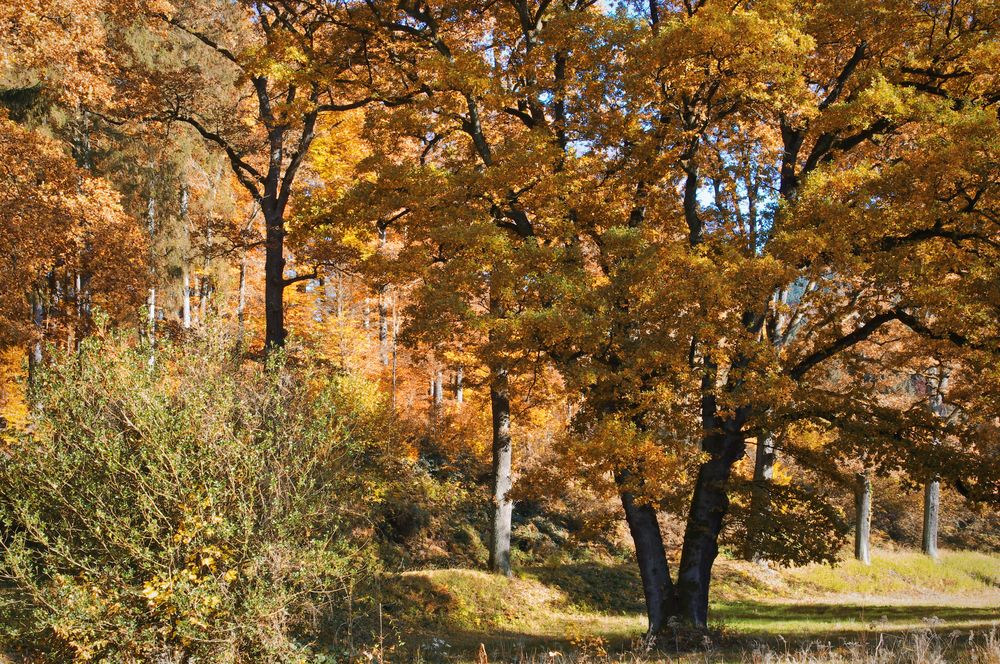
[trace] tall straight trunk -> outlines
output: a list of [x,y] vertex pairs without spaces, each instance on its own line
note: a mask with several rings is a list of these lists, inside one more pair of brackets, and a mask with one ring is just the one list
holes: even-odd
[[[676,601],[675,589],[670,576],[667,558],[655,509],[648,503],[637,503],[632,493],[627,491],[621,491],[620,496],[629,530],[634,543],[637,562],[641,577],[648,621],[647,637],[653,638],[665,627],[667,618],[672,614]],[[625,474],[616,474],[616,481],[621,487],[626,480]]]
[[871,504],[872,496],[870,473],[866,471],[857,474],[857,482],[855,490],[856,521],[855,534],[855,558],[866,565],[871,563],[870,550]]
[[768,435],[761,433],[757,439],[754,472],[747,528],[747,539],[744,553],[747,560],[758,561],[762,560],[762,552],[759,547],[760,537],[765,532],[769,525],[771,483],[773,479],[775,456],[773,439]]
[[922,545],[922,552],[936,561],[938,558],[938,549],[937,545],[940,502],[940,482],[938,477],[935,477],[925,484],[924,499]]
[[150,354],[149,359],[149,366],[152,367],[155,363],[156,331],[156,288],[152,287],[150,290],[147,303],[148,310],[147,329],[147,338],[149,345]]
[[199,281],[199,321],[201,325],[205,325],[207,320],[208,304],[212,289],[210,279],[206,276],[202,276]]
[[505,367],[492,367],[490,377],[490,390],[493,440],[492,449],[492,519],[490,535],[489,570],[507,576],[511,575],[510,546],[512,523],[513,502],[508,495],[512,486],[512,442],[510,428],[510,410],[509,377]]
[[285,284],[284,277],[285,260],[283,256],[284,229],[282,216],[266,200],[262,205],[266,226],[265,249],[265,350],[270,351],[284,346],[287,334],[284,325],[283,296]]
[[33,329],[33,336],[28,349],[28,381],[30,386],[37,386],[38,374],[42,366],[43,356],[44,308],[41,294],[38,288],[34,288],[30,295],[31,318]]
[[380,361],[383,367],[387,367],[390,361],[388,307],[388,286],[383,286],[379,289],[378,298],[378,323],[379,351]]
[[189,209],[189,192],[186,184],[182,184],[180,190],[180,217],[185,229],[187,240],[187,245],[182,256],[183,265],[182,268],[182,327],[185,329],[191,329],[191,305],[190,298],[191,294],[190,273],[190,269],[188,257],[190,250],[190,231],[188,215]]
[[434,373],[432,389],[433,393],[433,399],[435,408],[440,408],[443,403],[443,372],[439,367]]
[[244,345],[245,325],[246,295],[246,283],[247,257],[245,252],[240,263],[237,307],[236,314],[237,314],[238,334],[237,340],[240,347]]
[[182,324],[184,329],[190,329],[192,324],[191,311],[191,289],[189,272],[187,266],[183,267],[182,286]]
[[398,324],[396,313],[396,297],[393,293],[392,304],[392,331],[391,354],[392,363],[391,366],[391,401],[393,410],[396,410],[397,400],[397,346]]
[[745,454],[745,442],[741,428],[746,416],[746,409],[738,409],[736,417],[723,420],[717,431],[714,426],[714,414],[708,425],[702,447],[711,457],[700,466],[688,514],[677,581],[677,602],[674,613],[695,627],[707,627],[711,571],[719,550],[718,541],[729,506],[728,484],[733,464]]
[[463,388],[464,370],[460,365],[456,370],[455,379],[455,402],[460,405],[464,402],[464,386]]

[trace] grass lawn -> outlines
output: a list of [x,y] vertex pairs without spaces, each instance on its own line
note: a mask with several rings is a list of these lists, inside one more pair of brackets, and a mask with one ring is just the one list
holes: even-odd
[[[898,635],[927,629],[942,633],[987,630],[1000,626],[1000,556],[969,552],[945,552],[937,563],[915,552],[876,551],[871,567],[848,561],[834,567],[814,565],[788,570],[771,569],[739,561],[719,560],[714,580],[711,618],[723,651],[736,652],[752,643],[801,644],[817,641],[833,643],[874,640],[880,635]],[[481,643],[493,661],[515,659],[513,652],[561,652],[598,645],[611,652],[627,651],[645,630],[641,586],[632,566],[583,563],[521,570],[513,580],[474,570],[448,569],[405,573],[385,602],[389,625],[412,648],[420,648],[423,660],[474,660]]]

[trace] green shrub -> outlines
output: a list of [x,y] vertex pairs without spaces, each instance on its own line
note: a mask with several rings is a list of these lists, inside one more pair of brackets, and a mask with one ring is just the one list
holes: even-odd
[[241,362],[219,341],[158,349],[155,367],[148,367],[148,354],[113,340],[85,349],[82,356],[56,359],[37,389],[40,408],[30,429],[9,446],[0,465],[0,517],[3,523],[1,628],[8,642],[54,661],[123,661],[293,662],[311,660],[320,634],[335,638],[347,632],[352,597],[374,567],[365,499],[378,498],[379,423],[386,421],[374,390],[348,377],[330,380],[272,358],[269,367]]

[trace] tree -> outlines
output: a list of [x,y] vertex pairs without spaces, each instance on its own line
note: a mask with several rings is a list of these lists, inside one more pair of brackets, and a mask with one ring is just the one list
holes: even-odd
[[284,325],[284,288],[305,278],[301,275],[285,276],[286,213],[299,170],[316,135],[317,123],[323,115],[353,110],[375,102],[398,105],[416,93],[400,82],[384,79],[378,66],[383,51],[373,39],[364,16],[349,6],[317,5],[306,2],[247,2],[229,3],[194,0],[163,8],[155,4],[145,7],[151,31],[159,24],[170,29],[161,48],[168,49],[175,43],[199,46],[206,54],[175,66],[150,61],[148,54],[135,52],[126,90],[142,92],[140,103],[130,110],[131,115],[188,125],[207,143],[224,152],[235,177],[260,207],[265,224],[265,349],[283,346],[287,332]]

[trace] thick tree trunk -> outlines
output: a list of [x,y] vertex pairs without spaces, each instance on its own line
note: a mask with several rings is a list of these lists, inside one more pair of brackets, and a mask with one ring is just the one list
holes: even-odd
[[283,220],[277,212],[263,204],[266,227],[265,250],[265,351],[270,351],[284,346],[287,334],[284,325],[283,296],[285,284],[284,279],[285,260],[283,256],[283,247],[284,235]]
[[691,625],[701,628],[707,626],[710,582],[713,564],[718,554],[718,541],[729,506],[728,484],[733,464],[745,453],[745,443],[741,429],[746,414],[738,414],[737,418],[725,420],[718,432],[708,426],[702,448],[712,456],[700,466],[687,520],[678,577],[676,614]]
[[924,499],[923,522],[922,551],[934,560],[938,560],[938,549],[937,544],[940,501],[940,481],[936,476],[925,485]]
[[509,380],[507,369],[495,366],[491,371],[490,384],[493,435],[492,458],[492,520],[490,536],[489,566],[490,570],[507,576],[511,575],[510,547],[513,504],[508,495],[512,485],[512,444],[510,428],[510,411]]
[[[655,510],[649,503],[637,504],[633,495],[627,491],[623,491],[620,496],[631,536],[635,546],[636,558],[641,577],[648,621],[647,638],[654,638],[666,625],[666,620],[671,614],[676,603],[675,590],[670,576],[668,563]],[[620,486],[624,480],[623,476],[615,476]]]
[[773,476],[775,457],[773,441],[770,436],[762,433],[757,438],[753,483],[751,490],[751,497],[747,527],[747,538],[744,555],[747,560],[756,561],[762,560],[762,553],[759,547],[760,537],[768,526],[770,507],[770,493]]
[[870,553],[871,501],[872,497],[870,476],[867,471],[857,474],[857,483],[855,491],[856,515],[855,542],[855,558],[866,565],[870,564],[871,560]]

